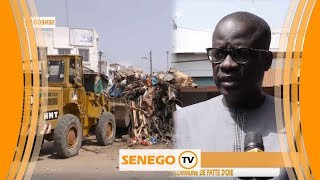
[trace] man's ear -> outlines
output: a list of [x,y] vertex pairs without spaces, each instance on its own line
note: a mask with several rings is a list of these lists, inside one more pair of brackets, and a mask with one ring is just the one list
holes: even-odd
[[264,70],[267,71],[271,66],[273,58],[273,53],[270,51],[269,50],[266,54],[265,58],[264,59],[264,63],[265,61],[264,66]]

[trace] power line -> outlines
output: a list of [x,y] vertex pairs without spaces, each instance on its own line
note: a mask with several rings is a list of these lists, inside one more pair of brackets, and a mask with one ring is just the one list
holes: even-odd
[[207,32],[211,32],[213,31],[205,30],[197,29],[183,26],[176,26],[179,28],[192,30],[196,31]]

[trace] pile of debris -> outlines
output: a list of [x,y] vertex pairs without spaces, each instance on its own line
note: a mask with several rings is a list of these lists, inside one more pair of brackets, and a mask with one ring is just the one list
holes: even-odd
[[192,78],[185,74],[176,70],[172,70],[167,73],[159,73],[151,75],[143,75],[142,72],[141,72],[128,69],[120,71],[116,71],[114,76],[113,83],[104,93],[108,97],[125,98],[130,108],[130,118],[131,122],[129,125],[131,139],[131,143],[137,143],[139,142],[143,145],[149,145],[157,143],[159,141],[172,142],[174,131],[173,113],[176,109],[176,106],[183,106],[177,99],[178,93],[180,87],[193,87],[198,86],[192,82]]

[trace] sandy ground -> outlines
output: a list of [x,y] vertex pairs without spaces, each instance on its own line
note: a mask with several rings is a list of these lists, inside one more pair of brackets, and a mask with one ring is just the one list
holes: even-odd
[[119,161],[118,162],[119,149],[129,149],[127,148],[136,149],[167,149],[173,147],[165,143],[159,143],[154,145],[148,146],[135,145],[131,147],[128,146],[129,143],[121,142],[115,142],[111,145],[107,146],[98,146],[94,139],[87,139],[83,141],[82,146],[78,155],[68,159],[60,159],[56,153],[52,142],[45,142],[42,147],[32,178],[34,180],[73,179],[144,179],[173,179],[172,173],[168,172],[120,172],[118,167]]

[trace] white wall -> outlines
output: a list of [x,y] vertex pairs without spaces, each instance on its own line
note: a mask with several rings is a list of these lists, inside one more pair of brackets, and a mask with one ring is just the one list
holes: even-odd
[[175,68],[180,71],[185,73],[192,77],[208,77],[212,76],[212,69],[211,62],[207,59],[207,55],[204,53],[183,53],[179,54],[175,54],[174,59],[171,63],[171,67]]
[[73,54],[79,54],[78,49],[89,49],[89,62],[83,62],[83,65],[87,67],[96,71],[98,71],[98,63],[99,59],[98,54],[98,48],[97,43],[98,35],[95,30],[93,30],[94,34],[94,44],[92,47],[82,46],[72,46],[70,45],[69,36],[69,28],[65,27],[57,27],[53,29],[43,30],[43,34],[45,42],[45,46],[47,47],[47,54],[50,55],[57,55],[58,53],[58,48],[66,48],[71,49],[70,53]]

